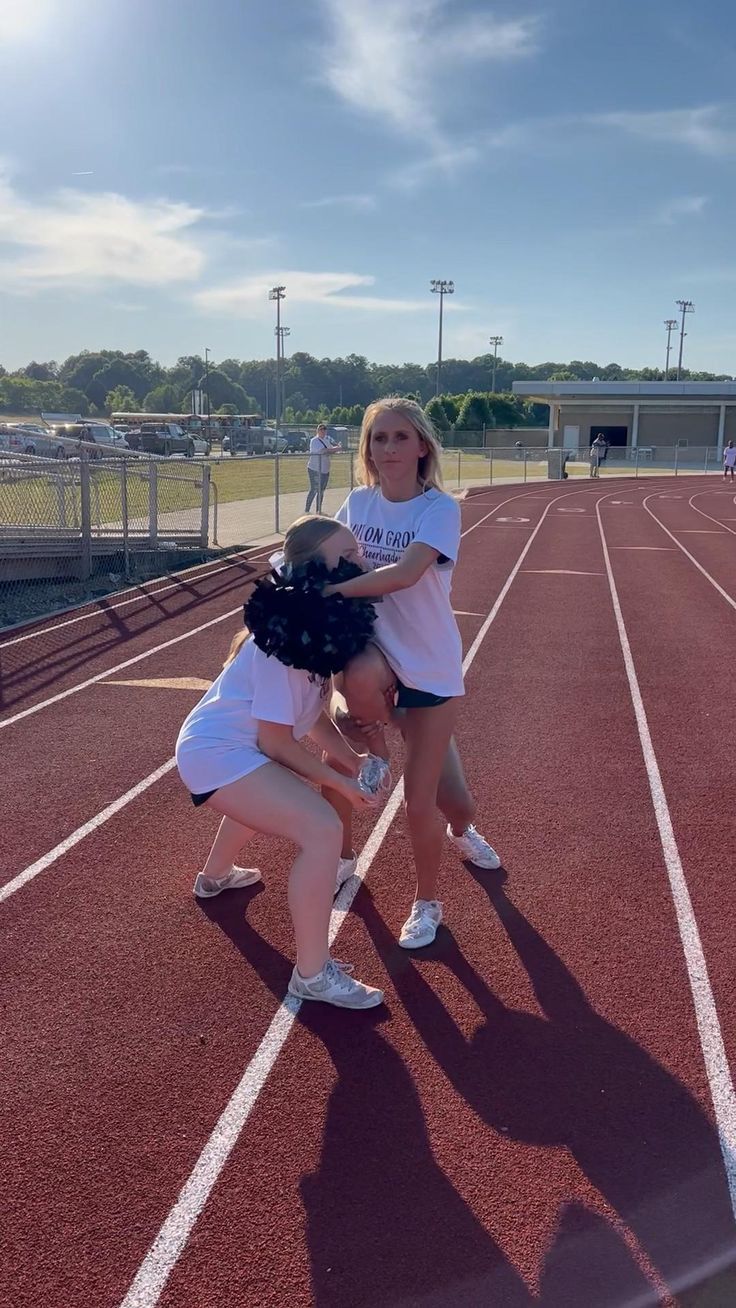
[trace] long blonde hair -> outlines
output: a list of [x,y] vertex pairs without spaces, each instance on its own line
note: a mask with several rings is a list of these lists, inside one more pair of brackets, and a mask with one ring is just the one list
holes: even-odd
[[417,402],[400,396],[389,396],[372,402],[365,411],[360,434],[358,454],[358,473],[361,483],[368,486],[376,486],[379,482],[378,474],[370,453],[370,444],[375,420],[383,411],[390,410],[398,414],[412,425],[427,447],[427,453],[419,458],[417,474],[423,490],[433,488],[443,490],[441,462],[441,444],[431,421]]
[[[320,546],[338,530],[344,526],[333,518],[317,514],[308,514],[296,519],[285,532],[283,548],[284,562],[293,565],[303,564],[318,554]],[[243,628],[232,640],[224,666],[228,666],[235,658],[250,634],[247,628]]]

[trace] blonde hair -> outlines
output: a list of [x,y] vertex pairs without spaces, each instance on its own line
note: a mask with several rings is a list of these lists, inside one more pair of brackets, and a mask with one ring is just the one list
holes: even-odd
[[[297,566],[306,562],[317,555],[322,544],[337,531],[343,529],[343,524],[327,516],[315,514],[307,514],[297,519],[288,528],[284,537],[283,553],[285,563]],[[228,666],[235,658],[250,634],[247,628],[236,634],[231,643],[224,665]]]
[[363,419],[358,448],[358,472],[361,483],[368,486],[376,486],[380,481],[370,451],[370,446],[375,420],[383,412],[389,410],[396,413],[412,425],[427,447],[427,453],[419,457],[417,474],[423,490],[433,488],[443,490],[441,463],[441,444],[431,421],[417,402],[400,396],[390,396],[375,401],[367,406]]

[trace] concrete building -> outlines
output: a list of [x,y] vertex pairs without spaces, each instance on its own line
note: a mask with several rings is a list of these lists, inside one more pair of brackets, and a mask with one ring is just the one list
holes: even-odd
[[712,449],[721,458],[724,442],[736,438],[736,382],[624,382],[592,381],[588,382],[514,382],[512,392],[522,398],[549,405],[548,446],[587,450],[595,436],[601,431],[611,446],[633,451],[638,448],[642,453],[676,448],[692,452]]

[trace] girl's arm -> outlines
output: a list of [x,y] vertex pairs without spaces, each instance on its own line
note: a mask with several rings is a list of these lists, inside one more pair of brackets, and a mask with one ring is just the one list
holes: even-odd
[[327,713],[323,711],[316,723],[309,733],[311,739],[334,760],[344,765],[351,777],[356,777],[361,766],[367,755],[357,753],[341,733]]
[[363,794],[355,780],[338,772],[307,751],[294,737],[291,726],[260,720],[258,726],[258,747],[273,761],[279,763],[303,778],[320,786],[326,786],[345,795],[357,807],[364,807]]
[[326,587],[324,591],[325,595],[338,593],[348,598],[362,598],[369,599],[405,589],[414,585],[439,558],[439,551],[423,543],[413,542],[407,549],[398,563],[380,567],[344,582]]

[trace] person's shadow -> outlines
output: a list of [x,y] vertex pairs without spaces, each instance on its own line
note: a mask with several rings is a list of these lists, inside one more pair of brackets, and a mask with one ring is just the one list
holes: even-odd
[[[468,1040],[416,966],[398,947],[371,900],[363,899],[360,910],[416,1030],[458,1094],[492,1130],[532,1145],[569,1150],[588,1180],[620,1217],[664,1285],[685,1305],[688,1287],[708,1285],[707,1305],[736,1304],[736,1230],[717,1133],[689,1091],[632,1039],[601,1016],[589,1004],[578,982],[535,928],[487,875],[477,876],[530,979],[544,1017],[506,1007],[469,964],[446,929],[423,955],[438,959],[455,974],[483,1015],[483,1023]],[[622,1255],[619,1240],[607,1241],[601,1221],[589,1214],[582,1220],[568,1209],[542,1275],[540,1303],[561,1305],[642,1304],[660,1302],[649,1280]]]

